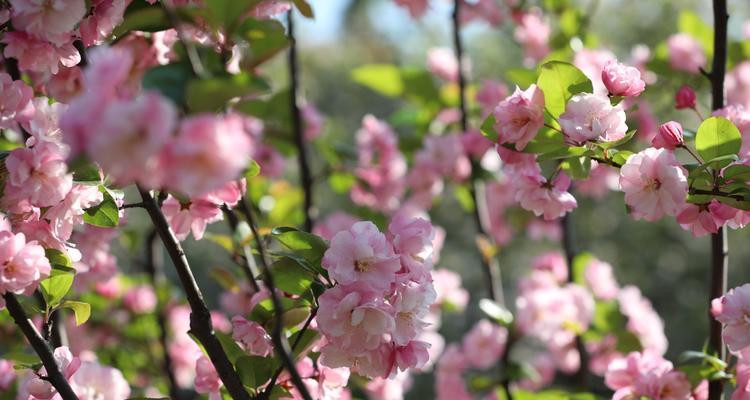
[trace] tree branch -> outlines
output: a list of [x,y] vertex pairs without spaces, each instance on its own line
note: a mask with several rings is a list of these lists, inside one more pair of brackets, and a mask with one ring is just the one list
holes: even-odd
[[78,398],[61,372],[54,358],[53,351],[49,345],[42,337],[28,318],[25,313],[21,305],[13,293],[5,293],[4,297],[8,311],[15,322],[29,342],[31,346],[40,358],[45,368],[47,374],[46,380],[50,382],[64,400],[78,400]]
[[[714,26],[714,56],[710,75],[712,98],[712,110],[716,110],[724,107],[724,80],[726,71],[727,55],[727,25],[729,16],[727,12],[727,0],[713,0]],[[728,261],[728,240],[726,228],[721,227],[718,232],[711,235],[712,264],[710,290],[708,302],[708,310],[712,299],[723,296],[727,289]],[[721,323],[715,320],[709,313],[709,342],[712,349],[721,360],[725,359],[726,351],[721,335]],[[709,382],[709,400],[718,400],[723,398],[723,380],[714,380]]]
[[159,235],[173,263],[185,292],[191,310],[190,321],[190,332],[200,341],[229,393],[236,400],[250,400],[250,396],[244,387],[239,376],[235,370],[226,353],[214,333],[210,312],[204,301],[203,296],[196,282],[184,252],[179,242],[150,192],[138,186],[138,190],[141,196],[144,206],[150,217],[156,231]]
[[304,213],[305,217],[304,230],[308,232],[312,232],[314,222],[312,216],[314,211],[313,206],[313,185],[304,135],[301,115],[298,103],[299,81],[296,41],[294,30],[293,8],[287,13],[288,35],[290,40],[290,44],[288,58],[288,64],[290,84],[290,107],[292,119],[292,124],[295,144],[297,148],[297,158],[301,184],[304,195]]
[[[291,347],[292,351],[296,351],[298,346],[299,345],[304,334],[317,314],[317,307],[312,309],[311,310],[311,314],[305,322],[298,335]],[[274,386],[284,368],[278,367],[267,386],[267,388],[259,398],[263,400],[267,399],[269,397],[271,390]]]
[[[256,242],[263,270],[264,281],[269,292],[273,304],[275,321],[272,335],[272,340],[278,356],[281,360],[284,367],[289,371],[292,382],[297,389],[304,400],[312,400],[312,399],[296,367],[288,341],[284,333],[283,308],[277,293],[272,273],[271,272],[263,239],[258,232],[257,225],[253,212],[252,207],[243,201],[240,205],[247,218],[252,232]],[[264,391],[264,396],[268,395],[273,388],[269,384]]]

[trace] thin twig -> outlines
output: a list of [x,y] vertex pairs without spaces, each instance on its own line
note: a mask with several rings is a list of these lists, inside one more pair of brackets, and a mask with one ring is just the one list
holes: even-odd
[[[280,300],[276,291],[273,275],[270,270],[268,258],[263,239],[258,232],[257,223],[252,208],[244,202],[240,204],[246,216],[257,245],[265,284],[269,292],[273,304],[275,321],[272,333],[272,339],[276,351],[281,360],[283,365],[288,371],[291,377],[292,382],[297,389],[304,400],[312,400],[306,386],[297,370],[290,346],[284,333],[283,308]],[[265,391],[269,393],[273,388],[269,385]]]
[[175,11],[175,7],[172,0],[162,0],[161,3],[163,9],[170,23],[176,31],[180,42],[184,48],[194,74],[199,78],[204,79],[210,77],[207,71],[203,66],[196,48],[186,35],[181,27],[181,23]]
[[[255,279],[259,274],[258,269],[250,248],[247,244],[239,243],[234,239],[235,254],[239,250],[235,247],[240,247],[242,254],[236,254],[236,258],[241,259],[236,261],[245,274],[246,278],[256,293],[260,291],[260,287]],[[239,220],[236,213],[225,205],[221,208],[227,217],[228,223],[231,229],[233,238],[235,236],[239,225]],[[244,199],[240,198],[240,202],[244,202]]]
[[182,247],[150,192],[138,186],[138,190],[141,196],[145,208],[173,263],[185,292],[191,310],[190,319],[190,331],[203,346],[228,392],[236,400],[250,400],[250,396],[244,387],[239,376],[214,332],[210,312],[194,277]]
[[56,362],[50,345],[45,341],[26,315],[21,305],[13,293],[5,293],[4,297],[8,311],[15,322],[27,339],[34,350],[40,358],[46,370],[46,380],[50,382],[60,395],[63,400],[78,400],[77,396],[61,372]]

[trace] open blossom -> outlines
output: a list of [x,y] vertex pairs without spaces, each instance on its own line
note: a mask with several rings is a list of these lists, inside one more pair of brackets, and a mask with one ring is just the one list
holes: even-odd
[[131,101],[121,101],[110,104],[102,116],[98,128],[99,132],[91,137],[87,144],[87,152],[90,158],[101,166],[104,171],[112,177],[114,181],[121,185],[136,182],[155,188],[160,182],[159,177],[161,173],[158,163],[158,153],[170,139],[176,124],[176,109],[170,102],[154,92],[149,92]]
[[586,284],[591,290],[597,299],[608,300],[616,298],[619,288],[614,276],[612,265],[602,261],[594,259],[588,263],[584,271],[584,277]]
[[117,400],[128,398],[131,393],[131,389],[127,381],[124,377],[121,371],[112,367],[102,365],[93,361],[84,361],[78,370],[71,378],[71,386],[80,399]]
[[549,23],[542,18],[540,9],[533,12],[523,13],[520,17],[516,18],[517,25],[514,31],[514,38],[523,46],[525,58],[532,62],[537,62],[546,57],[550,50],[549,45],[549,41],[551,30]]
[[256,322],[247,320],[240,316],[234,316],[231,321],[232,323],[232,336],[235,341],[239,342],[248,353],[265,357],[272,353],[273,349],[270,335],[266,331],[261,325]]
[[49,261],[45,256],[44,248],[33,241],[27,242],[23,233],[14,234],[8,231],[2,231],[0,235],[0,293],[8,292],[19,294],[27,290],[41,280],[49,276],[51,268]]
[[[683,229],[690,231],[696,237],[701,237],[712,233],[716,233],[721,225],[712,212],[709,204],[694,204],[686,203],[681,210],[676,216],[677,221]],[[715,200],[713,203],[718,204]]]
[[523,91],[516,87],[515,93],[498,104],[494,112],[496,122],[495,127],[498,132],[498,139],[501,144],[506,143],[514,143],[516,149],[520,151],[524,149],[529,141],[533,139],[544,124],[544,93],[533,83],[527,90]]
[[743,400],[747,399],[750,394],[750,364],[743,362],[739,362],[737,365],[736,377],[737,383],[736,388],[731,397],[730,400]]
[[592,82],[594,90],[594,94],[606,96],[608,92],[602,81],[602,71],[607,63],[612,60],[616,60],[615,55],[608,50],[583,48],[575,53],[573,64],[583,72]]
[[67,41],[63,43],[52,43],[21,31],[4,32],[2,41],[6,46],[3,52],[5,57],[18,59],[18,64],[20,69],[25,71],[56,74],[59,70],[60,65],[67,67],[72,67],[78,64],[81,60],[81,56],[72,43],[72,37]]
[[46,207],[54,205],[63,200],[72,187],[72,176],[67,173],[67,166],[65,160],[66,153],[62,150],[59,144],[48,142],[36,144],[33,148],[21,148],[13,150],[4,161],[9,174],[5,188],[5,195],[17,199],[26,197],[31,205],[39,207]]
[[613,398],[618,399],[638,398],[661,399],[691,399],[692,392],[690,383],[685,373],[673,369],[673,365],[659,356],[645,352],[641,353],[630,353],[627,357],[614,360],[608,368],[605,379],[607,386],[616,391]]
[[111,34],[115,27],[123,21],[124,12],[127,5],[126,0],[92,0],[92,10],[89,16],[82,20],[79,29],[82,41],[85,46],[90,46],[99,44]]
[[176,198],[169,195],[162,204],[161,209],[175,234],[179,240],[185,240],[191,232],[196,241],[202,239],[208,224],[222,219],[223,215],[220,206],[211,199],[206,196],[201,196],[189,199],[187,203],[182,203]]
[[393,340],[397,345],[406,346],[412,341],[417,338],[418,334],[428,325],[423,319],[429,311],[436,298],[435,288],[431,285],[423,285],[412,281],[400,286],[397,291],[392,301],[395,318],[395,326],[392,335]]
[[6,73],[2,72],[0,75],[0,127],[5,128],[13,128],[17,122],[25,122],[33,113],[33,107],[31,101],[33,97],[33,90],[21,80],[14,80]]
[[[64,346],[55,349],[53,353],[53,357],[65,379],[70,380],[79,370],[82,365],[81,359],[73,355],[68,347]],[[28,383],[29,394],[40,399],[48,399],[55,395],[56,391],[52,385],[47,381],[34,376]],[[46,368],[42,367],[38,372],[42,376],[46,375]],[[80,395],[77,391],[75,387],[72,388]]]
[[610,60],[605,64],[601,75],[602,81],[609,92],[612,96],[633,97],[640,95],[645,90],[645,83],[641,78],[640,72],[637,68],[619,63],[615,60]]
[[16,29],[28,32],[52,41],[59,39],[60,35],[67,33],[73,30],[78,22],[82,19],[86,12],[86,5],[84,0],[10,0],[13,12],[12,17],[13,25]]
[[10,389],[11,385],[16,378],[16,373],[14,369],[14,363],[11,361],[3,359],[0,359],[0,390],[6,391]]
[[387,237],[392,244],[394,249],[401,257],[402,265],[408,270],[410,278],[416,281],[423,281],[429,277],[429,271],[432,267],[433,253],[433,240],[435,236],[435,231],[432,225],[427,220],[420,218],[412,218],[402,213],[397,213],[392,219],[389,225]]
[[719,299],[715,299],[712,304],[712,312],[715,319],[724,325],[722,333],[722,337],[731,351],[738,352],[750,347],[750,322],[746,317],[750,312],[750,284],[744,284],[744,285],[731,289],[723,296]]
[[324,268],[328,270],[331,277],[341,284],[348,284],[356,282],[365,284],[376,290],[385,291],[395,280],[396,272],[401,269],[401,264],[391,245],[386,238],[371,221],[355,223],[349,230],[338,232],[331,240],[329,249],[325,252],[322,263]]
[[671,36],[667,39],[667,43],[669,59],[669,63],[672,68],[676,70],[683,71],[695,74],[699,73],[700,68],[706,66],[706,55],[700,43],[696,39],[685,33],[678,33]]
[[219,116],[208,114],[200,114],[183,119],[178,134],[165,148],[161,155],[161,167],[165,173],[164,183],[170,188],[190,196],[199,195],[218,188],[226,182],[237,178],[250,161],[250,141],[244,132],[241,118],[235,115]]
[[552,220],[561,217],[577,207],[577,201],[568,191],[571,183],[570,178],[565,174],[561,172],[551,182],[547,182],[545,178],[538,174],[534,175],[523,175],[518,177],[514,184],[516,191],[516,199],[524,209],[531,211],[537,216],[543,216],[545,220]]
[[436,76],[448,82],[454,82],[458,80],[459,72],[459,63],[452,49],[440,47],[441,48],[433,48],[428,51],[427,58],[427,69]]
[[615,141],[623,138],[627,131],[626,118],[625,113],[621,105],[612,106],[607,97],[586,93],[582,93],[573,96],[568,102],[564,113],[560,115],[559,122],[568,143],[580,145],[588,141]]
[[631,215],[636,219],[644,219],[648,221],[654,221],[659,219],[664,215],[676,215],[684,204],[687,193],[687,182],[686,173],[677,161],[673,153],[665,149],[648,148],[630,157],[620,171],[620,185],[625,195],[625,202],[630,208]]
[[657,135],[655,135],[652,141],[652,145],[657,148],[665,148],[673,151],[675,148],[680,147],[684,144],[682,125],[674,121],[670,121],[661,125],[660,126]]
[[211,361],[205,355],[201,355],[199,359],[196,362],[196,374],[194,383],[196,392],[200,394],[208,394],[210,400],[220,400],[221,398],[220,389],[223,384]]
[[472,329],[463,337],[463,350],[468,361],[473,367],[484,369],[488,368],[497,363],[504,352],[508,334],[507,329],[485,319],[482,319],[476,323]]
[[696,107],[696,94],[694,90],[688,85],[682,85],[678,91],[675,96],[675,109],[687,109]]

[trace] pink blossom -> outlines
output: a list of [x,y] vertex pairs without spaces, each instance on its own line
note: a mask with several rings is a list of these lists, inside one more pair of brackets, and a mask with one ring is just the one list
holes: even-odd
[[371,400],[399,400],[404,398],[404,394],[410,388],[412,384],[410,375],[407,373],[399,373],[393,378],[386,379],[380,378],[373,379],[367,382],[365,389],[367,393],[367,398]]
[[161,167],[165,173],[164,183],[170,188],[191,196],[199,195],[218,188],[226,182],[237,178],[241,171],[249,164],[250,141],[244,132],[241,118],[235,115],[219,116],[208,114],[201,114],[183,119],[178,134],[165,148],[161,156]]
[[65,153],[58,144],[47,142],[38,144],[32,148],[21,148],[13,150],[4,161],[9,174],[5,187],[5,196],[17,199],[27,198],[30,204],[39,207],[46,207],[54,205],[63,200],[72,186],[72,176],[67,173],[67,167],[65,161]]
[[[16,373],[14,369],[14,363],[11,361],[3,359],[0,359],[0,390],[7,391],[5,390],[10,390],[11,385],[16,378]],[[0,309],[2,309],[1,304]]]
[[499,102],[503,100],[508,94],[508,90],[505,84],[501,82],[487,79],[482,81],[482,83],[475,95],[476,101],[480,104],[482,111],[482,115],[485,117],[493,111]]
[[477,368],[486,369],[497,363],[504,352],[508,334],[506,329],[485,319],[482,319],[476,323],[472,329],[463,337],[463,350],[467,359],[472,366]]
[[420,281],[429,280],[429,271],[432,267],[433,241],[435,235],[435,231],[432,225],[427,220],[420,218],[413,218],[400,211],[392,218],[388,228],[388,232],[387,237],[392,244],[394,249],[401,257],[401,262],[406,271],[400,271],[406,273],[410,278],[416,281]]
[[563,254],[558,251],[548,251],[536,257],[532,260],[532,267],[533,271],[537,271],[547,273],[551,275],[557,283],[562,284],[568,280],[568,267],[567,262]]
[[527,390],[536,391],[550,384],[554,380],[556,369],[554,361],[548,354],[542,353],[533,358],[530,362],[530,365],[538,376],[530,378],[525,378],[517,382],[518,387]]
[[92,3],[92,9],[91,14],[84,18],[80,25],[79,29],[83,44],[89,46],[99,44],[110,35],[116,26],[122,23],[125,10],[127,4],[126,0],[94,0]]
[[732,104],[742,105],[745,107],[750,107],[750,62],[744,60],[744,62],[737,64],[732,70],[727,73],[725,80],[727,103]]
[[467,178],[471,172],[471,165],[463,150],[460,135],[448,135],[440,136],[430,135],[424,138],[423,148],[416,152],[415,157],[415,164],[418,164],[424,168],[429,168],[441,175],[449,178],[455,181],[461,181]]
[[686,203],[676,217],[677,221],[683,229],[690,231],[696,237],[700,237],[705,236],[711,233],[716,233],[720,225],[710,209],[708,204],[694,204]]
[[610,300],[616,298],[619,290],[619,287],[614,276],[613,269],[611,265],[596,259],[594,259],[589,262],[584,271],[584,276],[586,284],[591,290],[597,299],[606,300]]
[[448,48],[439,47],[428,50],[427,57],[427,69],[433,74],[441,79],[450,82],[455,82],[458,80],[459,70],[459,63],[453,51]]
[[580,195],[596,199],[603,199],[610,191],[619,190],[619,174],[617,170],[605,164],[600,164],[593,160],[591,169],[587,178],[581,181],[576,182],[576,190]]
[[395,4],[403,8],[407,9],[412,18],[416,19],[422,16],[427,10],[429,6],[428,4],[428,0],[394,0]]
[[22,81],[14,81],[8,74],[4,72],[0,74],[0,127],[13,129],[18,122],[26,122],[32,113],[33,115],[33,107],[31,101],[33,94],[33,90]]
[[652,141],[652,145],[657,148],[664,148],[669,150],[673,150],[684,145],[682,125],[674,121],[670,121],[659,126],[659,131]]
[[163,173],[158,164],[158,154],[170,139],[176,124],[176,109],[170,102],[154,92],[148,92],[131,101],[112,102],[105,110],[97,127],[99,133],[91,136],[86,146],[89,157],[100,165],[104,171],[112,177],[114,181],[121,185],[137,182],[152,188],[157,187],[160,182],[159,178]]
[[383,344],[373,350],[355,353],[341,348],[330,343],[321,348],[321,364],[334,368],[348,367],[353,372],[372,378],[378,377],[385,378],[396,372],[394,369],[394,349],[388,344]]
[[750,323],[746,317],[750,312],[750,284],[746,284],[729,290],[712,309],[715,319],[724,325],[722,333],[722,337],[729,349],[735,352],[739,352],[750,346]]
[[[63,346],[55,349],[53,353],[54,359],[65,379],[70,380],[72,376],[77,373],[82,365],[81,359],[73,355],[68,347]],[[32,396],[41,399],[50,399],[56,394],[56,390],[48,381],[40,379],[36,376],[32,376],[28,384],[27,388]],[[41,376],[46,376],[46,368],[43,367],[38,371]]]
[[303,105],[300,110],[304,125],[304,137],[306,141],[311,141],[319,137],[322,132],[324,121],[323,117],[313,105],[308,103]]
[[623,389],[634,386],[640,375],[655,370],[668,370],[672,369],[672,364],[657,354],[646,351],[642,353],[636,352],[631,352],[626,356],[612,361],[609,366],[605,376],[605,383],[609,388],[617,391]]
[[0,286],[0,292],[7,292],[19,294],[35,286],[40,280],[49,276],[51,268],[49,261],[45,256],[44,248],[39,245],[34,241],[27,242],[24,233],[13,234],[8,231],[2,231],[0,235]]
[[516,18],[517,24],[514,33],[514,37],[518,43],[523,46],[525,59],[527,64],[532,64],[544,59],[550,51],[549,42],[551,31],[548,21],[542,18],[541,10],[535,9],[531,12],[525,13]]
[[621,104],[612,106],[608,98],[586,93],[574,95],[567,103],[565,111],[559,118],[559,122],[567,142],[576,145],[581,145],[588,141],[614,141],[624,138],[628,128],[625,123],[626,117]]
[[637,102],[638,108],[634,112],[638,129],[636,133],[638,138],[649,144],[658,133],[658,121],[649,103],[642,99]]
[[513,95],[510,96],[498,104],[494,112],[496,122],[495,127],[499,135],[499,143],[514,143],[516,150],[520,151],[524,149],[528,143],[533,139],[544,124],[544,94],[536,85],[532,84],[526,91],[522,91],[517,86]]
[[625,195],[625,202],[630,208],[631,215],[636,219],[644,219],[648,221],[654,221],[659,219],[664,215],[676,215],[684,205],[687,192],[687,182],[686,173],[677,161],[673,153],[665,149],[648,148],[630,157],[620,170],[620,185]]
[[97,186],[74,184],[63,200],[59,203],[47,209],[44,214],[44,218],[50,221],[53,235],[62,240],[66,240],[70,239],[74,226],[84,224],[83,217],[85,210],[99,204],[103,201],[103,195]]
[[157,298],[154,291],[150,286],[144,285],[139,285],[132,288],[130,288],[123,298],[123,303],[127,309],[136,314],[145,314],[150,313],[157,307]]
[[355,223],[361,221],[356,217],[347,213],[339,211],[336,211],[321,220],[317,221],[314,227],[313,233],[327,240],[331,240],[335,234],[341,231],[349,230]]
[[76,282],[81,284],[110,282],[117,272],[117,260],[110,250],[110,241],[117,235],[117,231],[113,229],[97,227],[90,225],[85,225],[84,230],[76,231],[71,240],[76,244],[76,248],[81,251],[81,259],[74,262],[74,266],[77,271]]
[[428,324],[422,320],[427,314],[436,298],[435,290],[431,284],[423,285],[416,282],[409,282],[398,287],[392,302],[394,314],[395,326],[391,336],[396,345],[404,346],[409,344],[412,340],[416,339],[418,335]]
[[174,197],[168,195],[161,207],[161,209],[175,234],[179,240],[185,240],[191,232],[196,241],[202,239],[208,224],[222,219],[223,215],[219,205],[208,196],[201,196],[189,199],[188,203],[182,203]]
[[46,95],[59,101],[66,104],[81,93],[83,86],[83,78],[81,70],[77,65],[72,67],[64,67],[59,70],[58,74],[50,76],[44,87],[44,91]]
[[575,331],[586,330],[593,316],[594,308],[594,301],[590,294],[580,286],[573,284],[569,284],[563,287],[548,287],[525,291],[516,299],[517,317],[517,325],[520,331],[538,338],[548,343],[551,348],[561,349],[574,342]]
[[736,374],[735,374],[737,382],[736,387],[730,399],[731,400],[746,400],[750,395],[750,364],[743,362],[737,363]]
[[284,0],[263,0],[255,6],[251,12],[251,14],[254,18],[261,19],[268,19],[275,15],[282,14],[289,11],[292,7],[291,2]]
[[592,49],[583,48],[575,53],[573,64],[583,72],[592,82],[594,90],[594,94],[604,96],[608,93],[607,89],[602,81],[602,72],[606,64],[612,60],[616,60],[615,55],[608,50]]
[[516,199],[522,208],[532,212],[537,216],[543,216],[545,220],[552,220],[563,216],[577,207],[577,201],[568,191],[571,182],[569,177],[561,171],[552,181],[548,183],[545,178],[540,175],[529,175],[519,176],[514,183],[516,190]]
[[221,400],[220,389],[223,384],[219,376],[210,360],[205,355],[201,355],[196,362],[195,390],[201,394],[208,394],[210,399],[211,400]]
[[247,320],[240,316],[234,316],[231,321],[232,323],[232,336],[235,341],[240,342],[245,350],[250,354],[265,357],[273,352],[273,347],[270,336],[262,326],[256,322]]
[[668,37],[667,42],[670,65],[673,69],[695,74],[699,73],[699,69],[706,65],[706,55],[700,43],[696,39],[685,33],[678,33]]
[[609,92],[612,96],[633,97],[639,96],[645,90],[645,83],[641,78],[641,73],[637,68],[625,65],[620,63],[615,60],[610,60],[604,66],[601,76],[602,81]]
[[349,230],[337,233],[331,240],[329,249],[325,252],[322,263],[323,267],[327,269],[331,277],[341,284],[347,284],[359,282],[379,291],[387,290],[395,280],[396,273],[401,267],[398,256],[394,254],[392,246],[374,224],[368,221],[355,223]]
[[100,99],[109,99],[117,97],[123,99],[132,98],[134,93],[131,90],[129,82],[132,78],[131,74],[135,64],[134,55],[124,47],[110,47],[102,46],[93,50],[88,53],[89,59],[89,65],[84,71],[84,79],[85,85],[91,92],[93,97]]
[[94,361],[85,361],[73,376],[70,383],[73,389],[80,398],[88,399],[117,400],[128,398],[131,394],[131,390],[121,371],[111,367],[101,365]]
[[54,42],[60,41],[61,35],[64,41],[66,34],[70,37],[70,33],[86,13],[86,5],[84,0],[54,0],[50,1],[32,0],[9,0],[13,9],[12,21],[15,28]]
[[688,85],[682,85],[675,95],[675,109],[681,109],[696,108],[696,94],[694,90]]
[[665,354],[667,347],[667,339],[664,333],[664,323],[654,309],[650,301],[643,297],[639,289],[634,286],[626,286],[621,288],[617,296],[621,311],[628,319],[626,326],[627,330],[635,334],[638,338],[643,348],[656,354]]
[[460,311],[464,310],[469,300],[469,295],[468,291],[462,288],[461,277],[457,272],[442,268],[432,271],[433,282],[437,297],[436,296],[435,305],[441,307],[446,307]]
[[[383,335],[388,334],[394,330],[395,324],[392,307],[387,304],[374,293],[366,290],[361,284],[351,286],[338,285],[325,291],[319,298],[319,309],[317,318],[319,330],[328,338],[330,345],[335,345],[353,354],[358,354],[365,350],[375,350],[380,346]],[[327,364],[332,367],[342,366]]]
[[5,57],[18,59],[19,69],[32,72],[56,74],[59,70],[59,65],[61,64],[66,67],[72,67],[78,64],[81,59],[80,55],[73,45],[71,39],[63,43],[55,44],[33,36],[25,32],[17,31],[4,33],[2,41],[6,46],[3,53]]

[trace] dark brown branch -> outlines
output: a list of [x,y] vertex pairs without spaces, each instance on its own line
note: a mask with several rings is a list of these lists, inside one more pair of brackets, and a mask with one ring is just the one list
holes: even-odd
[[[292,382],[304,400],[312,400],[312,399],[299,373],[296,368],[292,350],[284,333],[283,307],[276,291],[273,275],[270,269],[264,242],[257,229],[257,223],[251,206],[249,206],[244,201],[240,204],[246,216],[257,245],[265,284],[270,293],[270,295],[273,305],[275,322],[271,336],[277,354],[281,360],[283,365],[290,374]],[[269,385],[263,393],[267,396],[273,388]]]
[[[712,102],[712,110],[716,110],[724,107],[724,80],[726,71],[727,55],[727,27],[729,16],[727,12],[727,0],[713,0],[714,28],[714,53],[711,72],[709,76],[711,82]],[[728,261],[728,240],[726,228],[721,227],[717,233],[711,235],[712,262],[710,288],[708,303],[708,310],[712,299],[723,296],[727,289]],[[709,341],[711,350],[715,352],[719,358],[725,359],[726,351],[721,335],[721,323],[715,320],[709,312]],[[718,400],[723,398],[724,380],[714,380],[709,382],[709,400]]]
[[288,64],[290,84],[290,107],[295,146],[297,147],[297,158],[301,184],[304,196],[304,213],[305,217],[304,230],[308,232],[312,232],[313,224],[313,183],[309,164],[302,123],[302,119],[298,104],[299,78],[296,43],[294,31],[294,26],[293,9],[287,13],[288,33],[290,41],[288,60]]
[[7,292],[4,297],[8,311],[15,322],[29,342],[31,346],[40,358],[45,368],[47,374],[46,380],[50,382],[64,400],[78,400],[78,398],[61,372],[54,358],[53,351],[49,345],[42,337],[28,318],[25,313],[21,305],[13,294]]
[[84,68],[88,66],[89,62],[88,63],[88,58],[85,47],[83,43],[80,39],[78,39],[73,42],[74,47],[78,50],[81,59],[78,65],[80,68]]
[[183,249],[154,198],[148,190],[138,187],[145,208],[173,263],[185,292],[191,310],[190,319],[190,332],[200,341],[229,393],[236,400],[250,400],[250,396],[244,387],[239,376],[235,370],[226,353],[214,333],[210,312],[204,301],[203,296],[196,282]]

